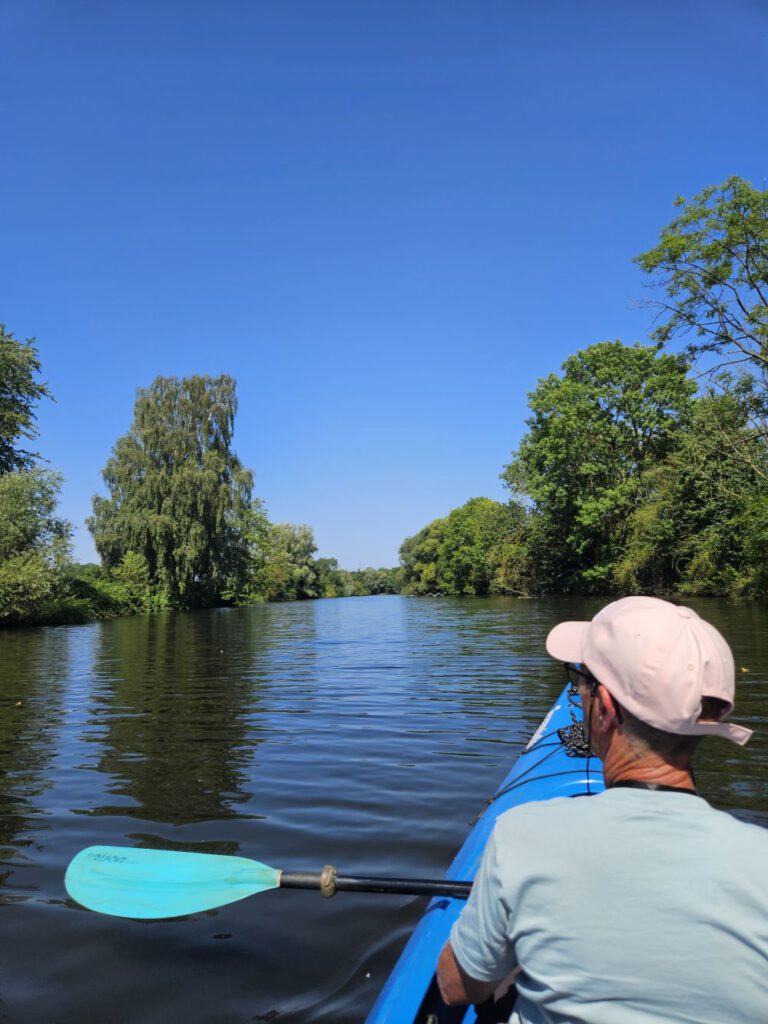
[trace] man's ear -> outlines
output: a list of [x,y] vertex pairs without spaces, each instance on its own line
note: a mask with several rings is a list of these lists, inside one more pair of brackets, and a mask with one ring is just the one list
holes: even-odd
[[616,703],[608,690],[602,684],[598,684],[598,715],[601,729],[605,730],[607,726],[614,722],[619,722],[616,706]]

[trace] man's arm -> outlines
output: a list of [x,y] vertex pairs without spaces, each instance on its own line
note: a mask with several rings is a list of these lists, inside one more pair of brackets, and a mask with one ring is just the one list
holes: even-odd
[[453,951],[450,941],[447,941],[441,953],[438,964],[437,977],[439,989],[444,1002],[449,1006],[458,1005],[478,1004],[483,1002],[491,996],[499,985],[499,981],[491,982],[484,982],[470,977],[459,964]]

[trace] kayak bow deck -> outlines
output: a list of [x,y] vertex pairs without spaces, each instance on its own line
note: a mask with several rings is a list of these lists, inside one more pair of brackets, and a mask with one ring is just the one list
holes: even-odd
[[[470,882],[476,875],[485,846],[498,815],[520,804],[563,796],[582,796],[600,792],[604,788],[600,760],[594,756],[586,757],[570,731],[580,710],[578,698],[567,685],[480,816],[451,865],[446,877]],[[507,1006],[503,1017],[469,1008],[442,1009],[436,987],[435,970],[439,954],[464,903],[461,899],[440,897],[432,900],[395,966],[367,1019],[365,1024],[468,1024],[508,1018],[511,1009]]]

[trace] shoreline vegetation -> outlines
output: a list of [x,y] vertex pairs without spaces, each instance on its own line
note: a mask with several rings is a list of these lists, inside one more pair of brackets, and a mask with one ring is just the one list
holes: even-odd
[[[651,303],[656,323],[646,343],[605,340],[578,350],[530,393],[527,431],[500,475],[511,496],[507,504],[478,496],[402,541],[399,567],[344,571],[334,558],[318,558],[311,526],[270,522],[263,500],[253,495],[253,475],[231,449],[237,407],[236,382],[229,376],[160,377],[137,393],[132,426],[116,443],[102,474],[107,496],[96,496],[87,523],[102,564],[77,565],[71,558],[72,525],[56,514],[61,476],[23,446],[37,436],[34,408],[52,394],[39,379],[41,367],[34,339],[20,342],[0,324],[0,626],[79,623],[162,610],[251,605],[263,602],[399,593],[414,595],[672,594],[760,598],[768,597],[768,194],[735,177],[676,203],[678,215],[661,231],[659,245],[635,258],[661,298]],[[670,353],[668,344],[679,337],[685,346],[681,353]]]

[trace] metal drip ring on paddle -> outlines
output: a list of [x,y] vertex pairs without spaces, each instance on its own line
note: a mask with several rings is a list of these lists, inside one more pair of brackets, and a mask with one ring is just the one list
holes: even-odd
[[336,882],[337,870],[331,865],[326,865],[322,870],[320,878],[320,891],[322,896],[329,898],[334,896],[336,892]]

